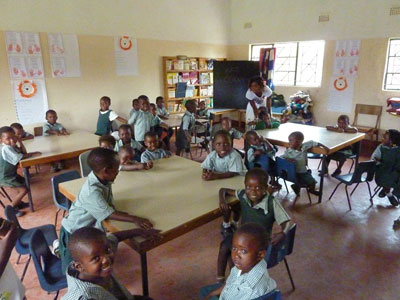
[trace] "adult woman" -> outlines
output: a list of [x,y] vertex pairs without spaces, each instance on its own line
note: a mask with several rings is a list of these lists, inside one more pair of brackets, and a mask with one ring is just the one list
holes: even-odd
[[249,81],[249,87],[246,93],[246,98],[248,101],[246,112],[246,123],[255,120],[258,116],[260,106],[261,107],[267,107],[268,113],[272,113],[270,111],[271,104],[269,98],[272,94],[271,89],[265,85],[264,80],[260,77],[252,77]]

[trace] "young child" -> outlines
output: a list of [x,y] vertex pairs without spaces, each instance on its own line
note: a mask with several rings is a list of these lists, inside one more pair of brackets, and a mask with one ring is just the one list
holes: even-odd
[[99,147],[109,149],[113,151],[116,145],[116,141],[114,137],[111,135],[108,134],[100,136],[99,141]]
[[[221,188],[219,194],[219,204],[223,214],[223,222],[221,226],[221,231],[223,238],[220,247],[218,259],[217,278],[220,282],[224,280],[226,267],[232,244],[232,235],[237,226],[241,215],[241,225],[253,222],[260,224],[267,232],[267,240],[271,239],[271,243],[274,245],[280,242],[289,229],[290,225],[290,218],[276,197],[272,196],[272,190],[269,190],[268,181],[269,177],[266,171],[259,168],[254,168],[247,172],[245,178],[245,189],[233,190],[234,189]],[[226,196],[233,196],[240,201],[238,205],[231,208],[226,200]],[[272,230],[274,222],[281,226],[282,231],[272,235]],[[233,209],[233,219],[232,223],[230,222],[231,212]]]
[[169,144],[170,138],[173,134],[173,132],[172,128],[169,128],[168,124],[165,123],[160,116],[161,115],[157,115],[157,109],[155,104],[151,103],[150,106],[150,111],[152,114],[154,118],[153,123],[154,124],[153,129],[157,134],[160,139],[162,140],[163,144],[166,149],[169,149]]
[[248,223],[241,226],[235,233],[233,237],[231,258],[234,265],[225,284],[219,284],[204,288],[200,291],[201,299],[239,300],[247,300],[256,299],[269,293],[276,289],[276,282],[269,276],[265,259],[268,242],[267,233],[262,225],[254,223]]
[[247,123],[250,125],[254,126],[254,130],[258,130],[269,129],[277,128],[280,126],[280,122],[277,118],[272,118],[269,114],[266,110],[260,110],[257,121],[252,121]]
[[164,98],[162,96],[158,96],[156,99],[156,106],[157,104],[156,111],[157,115],[162,119],[168,119],[169,117],[169,113],[167,109],[165,107],[164,102]]
[[394,206],[399,206],[398,198],[400,195],[400,191],[397,187],[400,176],[400,150],[399,146],[400,140],[400,132],[396,130],[392,129],[385,132],[383,142],[376,148],[371,157],[371,159],[377,162],[375,177],[376,184],[383,188],[378,195],[381,198],[387,196],[390,202]]
[[[310,141],[303,143],[304,139],[304,136],[302,132],[297,131],[293,132],[289,136],[289,147],[281,157],[287,160],[295,163],[296,167],[297,179],[300,184],[306,185],[310,193],[319,196],[320,192],[315,189],[316,181],[311,174],[307,172],[307,151],[313,147],[321,147],[328,151],[330,150],[325,146],[320,143]],[[295,184],[290,185],[297,196],[298,196],[300,192],[300,187]]]
[[201,101],[199,104],[199,108],[196,112],[196,114],[198,118],[209,119],[210,117],[210,113],[208,109],[207,110],[205,101]]
[[39,152],[35,152],[27,153],[26,149],[21,140],[18,140],[15,135],[14,131],[11,127],[5,126],[0,128],[1,147],[0,164],[0,186],[9,188],[17,194],[13,197],[13,201],[12,205],[18,217],[24,214],[20,209],[29,207],[28,203],[22,201],[23,197],[27,194],[28,191],[26,187],[24,178],[17,174],[17,170],[18,164],[21,159],[30,157],[42,154]]
[[138,99],[142,101],[141,108],[138,112],[134,112],[128,120],[128,124],[134,126],[134,139],[144,145],[144,135],[151,130],[151,126],[155,126],[156,122],[151,112],[149,111],[150,107],[149,100],[147,96],[141,95]]
[[132,110],[130,112],[130,117],[131,117],[133,113],[138,112],[140,110],[140,106],[139,101],[138,99],[133,99],[132,102]]
[[140,227],[146,229],[151,229],[152,225],[149,220],[128,214],[117,210],[114,206],[111,186],[118,174],[120,165],[118,154],[111,150],[102,148],[95,148],[90,153],[88,159],[88,164],[92,170],[89,174],[76,199],[72,204],[68,214],[63,220],[60,232],[60,252],[63,272],[72,260],[67,247],[69,239],[72,233],[78,229],[84,227],[94,227],[99,229],[105,231],[102,225],[102,221],[107,220],[113,220],[134,223]]
[[130,126],[126,124],[122,124],[119,128],[118,133],[120,138],[116,143],[114,149],[114,151],[118,152],[120,148],[124,145],[130,145],[134,150],[137,154],[135,158],[136,160],[140,160],[140,155],[145,149],[142,144],[138,142],[132,138],[132,131],[131,126]]
[[188,153],[190,150],[190,145],[192,136],[195,126],[195,122],[196,122],[194,114],[196,111],[196,102],[193,100],[188,100],[185,104],[186,110],[182,118],[182,122],[177,133],[176,138],[176,155],[179,156],[184,149]]
[[33,139],[34,137],[33,135],[25,131],[23,127],[20,123],[12,123],[10,126],[14,131],[17,138],[18,139],[24,141],[24,140]]
[[105,299],[109,300],[126,299],[145,300],[150,298],[143,296],[132,295],[113,275],[113,265],[118,243],[124,240],[140,236],[151,241],[156,241],[160,239],[159,231],[155,230],[151,230],[135,229],[122,231],[107,235],[101,230],[91,227],[85,227],[77,230],[72,234],[68,244],[68,248],[73,260],[69,265],[66,273],[68,286],[68,291],[62,298],[62,300],[69,300],[86,299],[101,300]]
[[159,148],[159,144],[158,135],[154,132],[147,132],[145,136],[145,141],[144,141],[146,148],[146,149],[141,155],[141,163],[145,163],[164,158],[169,158],[171,155],[171,153],[161,148]]
[[234,139],[240,140],[241,139],[243,135],[242,132],[239,131],[232,127],[231,120],[229,117],[223,117],[221,120],[221,128],[229,133],[231,137],[232,142],[233,144]]
[[150,169],[154,166],[153,165],[152,161],[141,163],[136,160],[135,159],[135,152],[130,145],[124,145],[119,149],[118,154],[120,161],[120,166],[119,170],[122,171],[127,171],[146,170]]
[[115,112],[110,109],[111,101],[110,97],[104,96],[100,98],[100,108],[98,117],[97,126],[95,134],[100,136],[105,134],[109,134],[112,130],[112,121],[117,120],[125,124],[127,123],[127,120],[119,116]]
[[[343,166],[346,161],[347,157],[353,154],[353,147],[349,146],[338,151],[332,154],[327,156],[326,161],[326,165],[327,171],[330,161],[333,160],[338,161],[338,166],[336,170],[332,174],[332,176],[336,176],[341,174],[341,170]],[[350,123],[348,115],[339,115],[336,126],[326,126],[327,131],[333,131],[343,133],[356,133],[358,132],[357,128],[350,126],[349,123]]]
[[44,124],[43,129],[43,134],[44,136],[55,135],[69,135],[69,132],[65,129],[63,125],[57,122],[58,117],[56,112],[53,110],[48,110],[46,113],[46,118],[47,122]]
[[202,179],[207,181],[212,180],[228,178],[238,175],[245,175],[247,170],[245,166],[239,153],[232,148],[232,143],[231,138],[228,132],[224,130],[219,130],[215,135],[213,141],[213,146],[214,150],[208,155],[201,165],[203,171],[202,175]]

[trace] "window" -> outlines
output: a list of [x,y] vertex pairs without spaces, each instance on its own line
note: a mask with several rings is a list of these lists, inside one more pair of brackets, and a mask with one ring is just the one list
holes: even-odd
[[384,80],[383,89],[386,90],[400,90],[400,38],[396,39],[390,39],[389,42],[388,47],[386,64],[386,68],[384,76]]
[[276,49],[276,56],[274,70],[274,84],[277,85],[302,86],[320,86],[322,77],[322,72],[324,52],[325,41],[306,41],[304,42],[293,42],[283,43],[265,44],[251,45],[251,60],[255,61],[259,60],[260,49],[275,47]]

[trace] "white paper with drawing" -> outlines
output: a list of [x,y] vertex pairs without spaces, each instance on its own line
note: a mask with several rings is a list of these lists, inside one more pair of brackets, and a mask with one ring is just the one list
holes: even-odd
[[354,77],[338,76],[332,76],[330,82],[329,94],[328,107],[328,111],[344,113],[350,113],[351,111],[354,92]]
[[114,37],[114,45],[115,63],[116,75],[120,76],[139,75],[138,64],[137,41],[133,38],[129,36],[120,36],[118,37]]
[[77,36],[72,34],[48,34],[49,47],[50,51],[50,58],[52,73],[52,77],[81,77],[80,63],[79,52],[79,47],[78,43]]

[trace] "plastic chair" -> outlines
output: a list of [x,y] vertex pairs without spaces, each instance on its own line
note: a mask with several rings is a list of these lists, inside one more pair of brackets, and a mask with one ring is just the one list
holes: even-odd
[[79,155],[79,161],[81,173],[82,177],[87,177],[88,175],[92,170],[88,164],[87,162],[89,154],[90,154],[91,150],[84,152]]
[[34,263],[35,268],[41,288],[49,293],[52,292],[56,292],[54,299],[57,299],[59,294],[59,290],[63,289],[67,287],[67,281],[66,277],[62,272],[61,264],[61,260],[57,257],[52,254],[49,248],[49,244],[46,240],[41,230],[34,230],[34,232],[32,233],[29,245],[30,254]]
[[8,221],[12,222],[16,224],[18,228],[18,238],[16,242],[15,249],[19,255],[17,260],[17,264],[19,263],[21,255],[30,255],[25,265],[21,278],[21,283],[25,276],[28,266],[30,262],[31,258],[29,247],[30,240],[32,235],[35,230],[40,230],[45,237],[48,244],[52,244],[53,240],[57,239],[57,234],[54,225],[49,224],[36,227],[30,229],[26,229],[22,228],[15,214],[15,211],[13,207],[8,205],[5,209],[5,215]]
[[[376,162],[372,160],[370,161],[360,162],[355,168],[354,173],[343,175],[339,175],[334,177],[340,181],[335,188],[329,198],[329,201],[336,191],[339,186],[343,183],[345,184],[346,197],[348,202],[349,208],[351,210],[350,196],[352,195],[359,185],[361,183],[367,183],[369,193],[370,197],[371,207],[373,204],[373,198],[370,187],[369,182],[373,180],[375,172],[376,166]],[[349,196],[348,192],[347,187],[355,183],[356,185],[352,191]],[[366,176],[362,175],[366,172]]]
[[284,261],[289,276],[290,282],[291,280],[292,289],[295,290],[295,286],[286,257],[290,255],[293,251],[295,236],[297,226],[294,222],[289,230],[283,241],[276,245],[269,245],[265,259],[267,263],[267,269],[271,268],[277,265],[281,262]]
[[59,192],[59,185],[60,183],[70,181],[75,179],[82,178],[81,177],[78,171],[74,170],[73,170],[55,176],[51,178],[52,193],[54,202],[58,209],[56,213],[54,226],[57,226],[57,221],[58,215],[61,210],[63,210],[63,218],[64,216],[66,211],[68,211],[71,205],[71,203],[69,199],[68,199],[63,195]]
[[257,298],[252,300],[281,300],[281,292],[278,290],[273,290],[273,291],[263,296]]
[[318,154],[309,152],[307,154],[307,159],[318,159],[320,160],[318,165],[317,169],[319,169],[322,163],[323,159],[323,155],[322,154]]
[[[356,104],[354,120],[352,125],[357,128],[359,132],[363,132],[372,137],[375,133],[376,139],[376,141],[378,141],[379,129],[382,111],[382,106],[372,105],[360,104]],[[358,124],[358,115],[360,114],[372,115],[376,116],[376,122],[374,127],[371,127]]]

